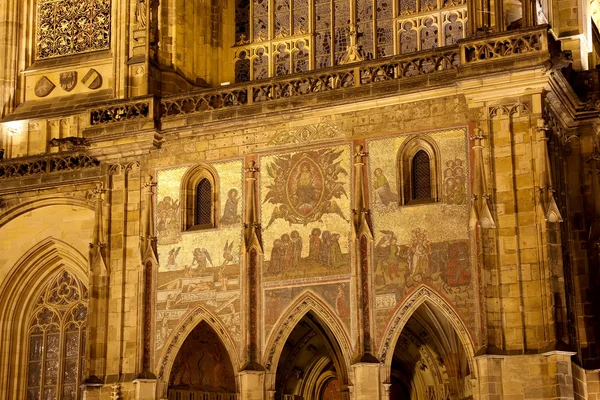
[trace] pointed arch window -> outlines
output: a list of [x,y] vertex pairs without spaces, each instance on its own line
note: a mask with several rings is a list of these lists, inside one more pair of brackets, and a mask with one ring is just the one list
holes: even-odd
[[405,141],[398,151],[398,189],[400,196],[400,204],[405,204],[434,202],[438,201],[439,175],[439,151],[436,143],[430,137],[423,135],[417,135]]
[[27,375],[27,400],[38,400],[50,398],[60,400],[77,400],[82,398],[80,388],[85,368],[85,348],[88,292],[86,287],[73,275],[66,271],[61,271],[43,291],[38,300],[33,311],[29,329]]
[[183,231],[189,231],[214,228],[217,227],[218,203],[219,194],[217,189],[218,185],[216,171],[208,165],[197,165],[189,170],[185,175],[182,181],[181,193],[182,205],[182,211]]

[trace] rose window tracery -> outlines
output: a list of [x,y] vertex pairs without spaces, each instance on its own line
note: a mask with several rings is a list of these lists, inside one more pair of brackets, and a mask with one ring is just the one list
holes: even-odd
[[111,0],[37,0],[36,48],[36,59],[44,59],[102,50],[108,50],[110,46]]
[[29,344],[27,372],[27,400],[36,400],[45,399],[72,400],[81,399],[80,386],[85,368],[85,342],[88,292],[86,287],[74,276],[66,271],[61,271],[52,280],[41,294],[33,311],[29,331]]

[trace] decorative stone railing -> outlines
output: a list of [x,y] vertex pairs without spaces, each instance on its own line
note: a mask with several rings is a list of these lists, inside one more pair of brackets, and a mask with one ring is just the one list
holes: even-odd
[[200,391],[184,390],[176,390],[170,389],[168,392],[168,400],[237,400],[238,398],[237,394],[229,393],[220,393]]
[[97,167],[100,165],[100,161],[95,158],[90,157],[86,155],[68,155],[68,156],[45,158],[29,161],[25,161],[14,163],[0,163],[0,179],[17,178],[25,177],[38,174],[69,171]]
[[546,26],[540,26],[526,30],[502,32],[502,33],[484,36],[480,38],[475,37],[468,39],[461,44],[461,64],[477,63],[493,61],[521,55],[531,53],[548,51],[548,38]]
[[519,56],[530,55],[534,56],[532,63],[540,62],[539,57],[549,55],[549,43],[547,26],[539,26],[533,28],[472,37],[460,41],[458,45],[420,52],[345,65],[332,68],[249,82],[156,99],[152,97],[109,105],[91,110],[90,121],[92,126],[133,120],[141,118],[151,118],[168,119],[193,114],[213,111],[335,91],[383,82],[388,82],[443,73],[453,73],[460,75],[463,68],[487,64],[506,59],[520,60]]
[[442,50],[431,51],[354,64],[325,70],[312,71],[292,76],[279,77],[199,92],[162,99],[160,115],[163,118],[214,110],[287,98],[303,96],[354,87],[383,81],[403,79],[457,69],[459,65],[459,50],[456,45]]
[[147,118],[152,115],[152,103],[151,99],[135,102],[120,103],[101,108],[93,109],[90,114],[90,125],[96,125],[117,122],[127,121],[142,118]]

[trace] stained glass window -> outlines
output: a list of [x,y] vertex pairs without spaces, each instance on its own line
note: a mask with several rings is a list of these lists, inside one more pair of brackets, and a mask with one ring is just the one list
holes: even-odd
[[27,400],[51,399],[64,400],[76,400],[81,398],[79,387],[83,379],[88,292],[84,285],[75,277],[66,271],[62,271],[54,278],[40,296],[33,314],[29,332],[28,370],[27,379]]
[[350,15],[350,5],[348,0],[334,0],[334,16],[335,60],[336,65],[340,63],[346,53],[350,43],[348,30],[351,22]]
[[213,209],[212,194],[213,192],[211,182],[207,179],[203,177],[198,184],[196,192],[196,218],[195,225],[203,225],[212,224],[213,220]]
[[373,23],[373,0],[356,0],[357,19],[357,27],[358,33],[357,42],[364,58],[366,60],[374,58]]
[[377,26],[376,33],[377,57],[382,57],[394,55],[393,44],[393,17],[392,0],[383,0],[381,1],[377,1],[376,7],[376,22]]
[[316,47],[315,54],[316,68],[325,68],[331,66],[332,41],[331,28],[331,8],[329,0],[315,0],[315,37]]
[[430,160],[428,154],[423,150],[419,150],[414,156],[412,162],[412,183],[413,199],[431,199],[431,179]]

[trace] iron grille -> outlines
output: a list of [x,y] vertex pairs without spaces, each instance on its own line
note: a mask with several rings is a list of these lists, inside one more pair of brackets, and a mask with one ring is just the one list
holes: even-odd
[[412,177],[413,199],[431,199],[431,181],[430,160],[428,155],[424,150],[420,150],[415,155],[412,162]]
[[212,187],[211,183],[208,179],[204,178],[199,183],[197,187],[196,196],[196,218],[195,225],[206,225],[212,223]]

